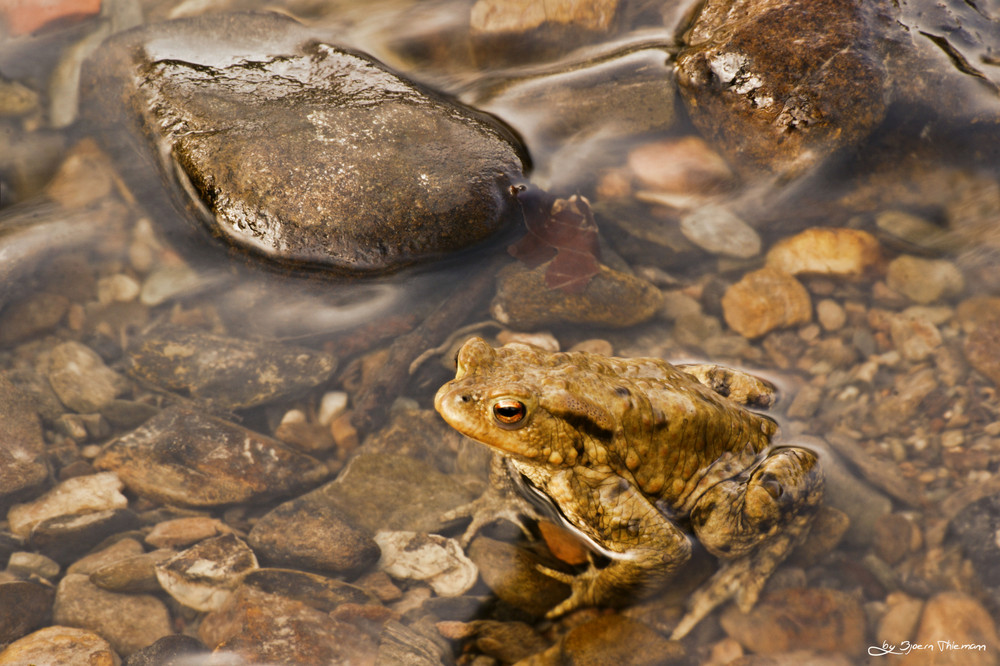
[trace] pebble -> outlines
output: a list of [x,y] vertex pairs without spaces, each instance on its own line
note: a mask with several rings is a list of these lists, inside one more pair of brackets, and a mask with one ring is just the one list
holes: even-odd
[[63,295],[45,291],[7,304],[0,314],[0,345],[6,346],[24,340],[35,338],[57,325],[67,313],[70,305],[69,299]]
[[9,511],[7,517],[11,531],[17,536],[28,537],[35,526],[45,521],[55,517],[122,508],[127,507],[127,499],[120,492],[124,486],[118,476],[112,472],[105,472],[96,474],[71,478],[62,482],[38,498],[29,503],[14,505]]
[[222,521],[206,516],[192,516],[158,522],[147,535],[144,540],[146,544],[158,549],[184,548],[205,539],[221,535],[232,531]]
[[324,487],[278,506],[259,520],[248,535],[248,541],[264,562],[270,566],[283,566],[336,573],[355,572],[374,564],[379,556],[379,548],[373,539],[371,531],[358,525],[322,492]]
[[845,277],[861,276],[877,268],[881,261],[881,248],[876,238],[867,232],[846,228],[810,228],[796,235],[777,242],[767,254],[766,265],[792,275],[806,274]]
[[192,666],[206,662],[210,656],[210,652],[206,646],[195,637],[182,634],[173,634],[159,639],[155,642],[128,656],[121,666]]
[[920,529],[914,520],[901,513],[890,513],[879,517],[875,525],[875,551],[884,562],[894,565],[902,561],[904,557],[919,550],[923,543],[922,534]]
[[900,353],[903,358],[912,361],[921,361],[927,358],[941,346],[943,340],[940,330],[931,322],[920,316],[911,316],[902,315],[891,318],[890,335],[894,346]]
[[728,325],[735,331],[746,338],[756,338],[775,329],[792,326],[810,321],[812,316],[811,300],[804,286],[789,274],[771,267],[765,267],[746,274],[741,280],[728,288],[722,298],[723,315]]
[[503,329],[497,335],[497,340],[500,345],[506,345],[512,343],[524,344],[548,351],[552,352],[556,352],[560,351],[560,344],[558,340],[555,336],[548,332],[541,332],[529,333],[513,331]]
[[765,595],[749,613],[743,613],[733,605],[721,612],[720,623],[727,634],[738,641],[749,651],[764,654],[774,654],[803,649],[842,653],[853,656],[865,654],[866,645],[866,617],[860,603],[852,596],[838,590],[819,588],[786,588]]
[[275,438],[305,453],[314,454],[328,450],[334,446],[335,441],[329,427],[324,427],[321,423],[308,421],[307,416],[302,410],[292,409],[284,414],[279,424],[274,431]]
[[570,630],[563,640],[561,646],[562,663],[578,666],[596,666],[600,664],[628,664],[636,666],[651,666],[689,663],[685,648],[680,642],[667,639],[645,624],[618,614],[608,614],[583,623]]
[[468,555],[478,568],[483,581],[499,599],[534,617],[540,617],[568,595],[568,585],[542,573],[537,568],[542,562],[532,552],[504,542],[480,536],[473,540],[467,550]]
[[306,348],[289,346],[272,341],[255,341],[176,328],[159,327],[129,352],[130,374],[161,387],[184,393],[222,409],[245,408],[265,403],[280,397],[316,386],[330,377],[338,364],[333,356]]
[[601,265],[597,274],[593,276],[580,293],[568,293],[558,289],[549,289],[545,283],[545,273],[549,264],[531,270],[517,264],[501,271],[496,294],[489,310],[496,321],[514,328],[531,330],[556,323],[594,324],[618,328],[631,326],[652,319],[662,307],[662,295],[656,287],[644,280]]
[[103,304],[118,302],[129,302],[135,300],[140,294],[140,284],[129,275],[119,273],[98,279],[97,286],[97,293],[98,301]]
[[[996,666],[1000,644],[996,624],[986,609],[973,597],[965,593],[948,591],[939,593],[928,599],[923,609],[913,642],[935,646],[937,654],[924,651],[913,651],[899,662],[907,666],[917,666],[925,664],[953,664],[965,666]],[[947,641],[948,647],[942,648],[938,641]],[[970,648],[961,646],[985,646],[985,649]]]
[[846,311],[835,301],[831,299],[822,299],[816,305],[816,313],[817,319],[824,330],[829,331],[836,331],[841,329],[845,325],[847,318]]
[[40,420],[28,395],[0,373],[0,510],[14,501],[22,500],[39,490],[48,479],[49,469]]
[[324,426],[329,426],[333,421],[347,410],[348,404],[348,394],[343,391],[332,391],[324,393],[321,399],[318,411],[317,421]]
[[688,195],[692,193],[707,194],[726,189],[734,184],[735,177],[725,160],[700,137],[690,135],[677,138],[672,138],[643,144],[630,151],[627,160],[628,167],[641,186],[657,191]]
[[0,581],[0,644],[7,644],[24,636],[44,623],[50,618],[55,592],[51,586],[34,581],[12,580]]
[[114,470],[131,491],[155,501],[181,506],[204,507],[261,500],[284,495],[320,482],[329,472],[324,464],[275,440],[232,423],[186,407],[173,407],[164,410],[141,426],[109,443],[94,463],[97,469]]
[[899,592],[895,592],[888,595],[886,599],[887,609],[883,616],[879,619],[874,636],[876,645],[881,646],[883,641],[887,641],[891,644],[899,646],[905,641],[914,642],[916,635],[917,624],[923,611],[924,601]]
[[156,572],[156,565],[176,555],[175,551],[167,549],[160,549],[123,559],[105,565],[97,569],[90,574],[90,580],[97,586],[109,591],[124,593],[154,593],[162,591]]
[[108,405],[127,388],[127,381],[116,372],[107,367],[99,355],[88,347],[78,342],[68,340],[52,349],[48,358],[48,368],[46,373],[52,388],[63,404],[68,408],[83,414],[97,412]]
[[206,287],[206,280],[189,266],[182,264],[163,266],[158,268],[148,275],[141,285],[139,299],[142,304],[151,307],[157,306],[181,296],[190,294]]
[[708,204],[700,207],[682,217],[680,221],[680,230],[685,237],[699,247],[712,254],[745,259],[756,256],[761,250],[761,239],[756,231],[726,207]]
[[453,651],[451,645],[445,641],[435,627],[427,627],[425,623],[414,623],[408,626],[394,620],[386,621],[380,636],[376,664],[406,664],[410,666],[434,666],[449,662]]
[[45,579],[53,579],[58,575],[61,569],[59,563],[39,553],[20,551],[11,554],[8,561],[6,571],[26,578],[35,575]]
[[155,571],[161,587],[172,597],[185,606],[201,611],[212,611],[222,607],[245,573],[258,568],[258,563],[253,551],[242,540],[231,534],[205,540],[194,546],[156,564]]
[[0,666],[29,666],[33,665],[62,666],[73,666],[77,664],[86,664],[90,666],[117,666],[121,661],[109,642],[96,633],[82,629],[63,626],[50,626],[30,634],[10,644],[0,654]]
[[571,346],[567,351],[574,352],[584,352],[592,354],[597,354],[607,356],[612,356],[614,351],[612,344],[608,340],[596,338],[579,341]]
[[455,540],[436,535],[423,534],[409,531],[395,531],[381,530],[375,534],[374,538],[382,554],[377,567],[394,578],[427,582],[438,596],[449,597],[459,596],[471,589],[478,579],[478,570],[471,560],[466,557],[459,543]]
[[963,345],[963,351],[966,359],[973,368],[986,377],[996,385],[1000,386],[1000,317],[988,319],[974,328],[967,336]]
[[889,263],[886,276],[886,282],[888,287],[915,302],[925,304],[946,300],[959,294],[965,288],[965,281],[961,271],[954,263],[946,260],[929,259],[908,255],[901,255]]
[[93,631],[106,639],[120,655],[127,656],[173,632],[169,614],[165,605],[156,597],[149,595],[119,594],[103,590],[92,583],[88,576],[80,574],[68,574],[61,580],[57,589],[52,619],[55,624],[79,627]]

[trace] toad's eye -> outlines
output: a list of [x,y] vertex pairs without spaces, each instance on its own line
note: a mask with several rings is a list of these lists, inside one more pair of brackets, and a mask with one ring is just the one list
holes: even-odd
[[493,406],[493,415],[497,422],[503,427],[509,427],[516,426],[523,421],[527,413],[527,408],[523,402],[513,399],[508,398],[497,401]]

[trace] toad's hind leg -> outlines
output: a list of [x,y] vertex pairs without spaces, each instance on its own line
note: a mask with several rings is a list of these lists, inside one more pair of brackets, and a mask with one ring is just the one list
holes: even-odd
[[674,631],[672,638],[681,638],[715,607],[734,597],[740,609],[746,612],[753,607],[767,579],[776,568],[805,537],[822,499],[823,481],[816,455],[806,449],[790,447],[777,449],[757,465],[741,475],[715,485],[700,498],[691,513],[692,528],[707,550],[722,560],[719,571],[694,593],[688,603],[688,611]]

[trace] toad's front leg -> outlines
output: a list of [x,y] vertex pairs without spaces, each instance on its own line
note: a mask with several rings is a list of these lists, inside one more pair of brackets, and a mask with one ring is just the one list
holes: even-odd
[[[665,516],[632,484],[614,474],[583,470],[562,480],[555,479],[548,488],[554,498],[567,497],[573,501],[557,502],[570,528],[582,535],[594,550],[608,558],[609,564],[600,569],[593,565],[579,575],[571,576],[548,570],[544,571],[571,584],[571,595],[547,614],[551,619],[580,607],[621,601],[623,597],[644,587],[656,585],[666,580],[690,558],[692,549],[689,537]],[[591,484],[587,482],[587,477],[601,479]]]
[[688,611],[674,631],[672,638],[682,638],[706,615],[722,603],[734,597],[740,609],[746,613],[752,608],[771,573],[805,537],[822,499],[823,480],[816,455],[807,449],[788,447],[777,449],[757,465],[743,474],[715,485],[700,497],[690,515],[693,530],[706,549],[723,561],[718,572],[693,594],[688,603]]

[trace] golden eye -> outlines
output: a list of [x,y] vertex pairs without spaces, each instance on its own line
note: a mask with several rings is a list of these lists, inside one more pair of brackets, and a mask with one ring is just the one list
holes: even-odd
[[513,426],[519,424],[525,417],[527,413],[527,408],[523,402],[509,398],[505,398],[497,401],[493,406],[493,413],[494,417],[501,426]]

